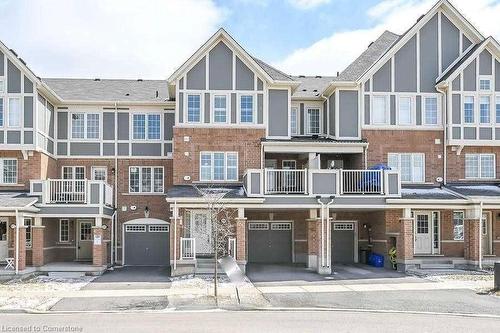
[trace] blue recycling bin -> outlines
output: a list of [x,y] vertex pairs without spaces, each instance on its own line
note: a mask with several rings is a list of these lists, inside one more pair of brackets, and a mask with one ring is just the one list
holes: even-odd
[[[361,191],[365,192],[372,191],[375,189],[380,189],[382,182],[381,173],[377,172],[365,172],[362,177],[362,178],[359,182],[358,186]],[[377,164],[367,169],[370,170],[391,170],[391,168],[384,164]]]

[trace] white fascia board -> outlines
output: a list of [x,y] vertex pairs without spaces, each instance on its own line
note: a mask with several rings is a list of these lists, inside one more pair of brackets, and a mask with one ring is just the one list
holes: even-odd
[[[21,57],[16,56],[0,39],[0,49],[11,62],[17,67],[32,81],[37,84],[40,84],[41,82],[40,78],[36,76],[36,74],[25,64],[19,59]],[[7,68],[5,68],[5,71],[7,71]]]

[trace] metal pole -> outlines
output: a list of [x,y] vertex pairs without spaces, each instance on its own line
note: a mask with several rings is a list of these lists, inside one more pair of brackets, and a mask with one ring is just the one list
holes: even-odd
[[174,250],[173,248],[174,254],[174,258],[173,262],[174,272],[176,269],[176,264],[177,258],[176,260],[177,248],[176,250],[177,246],[177,204],[175,200],[174,202]]
[[480,204],[479,229],[479,247],[478,266],[481,271],[482,268],[482,233],[483,213],[483,203],[481,200]]
[[19,271],[18,267],[19,263],[19,220],[18,209],[15,210],[16,218],[16,239],[15,256],[16,260],[15,271],[16,275],[17,275]]

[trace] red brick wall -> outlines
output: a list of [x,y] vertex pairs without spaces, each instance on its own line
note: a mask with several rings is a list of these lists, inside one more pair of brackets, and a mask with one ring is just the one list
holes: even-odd
[[452,151],[452,147],[448,145],[447,150],[447,181],[465,181],[465,155],[473,153],[490,153],[496,154],[496,179],[500,178],[500,173],[499,169],[500,165],[500,147],[476,146],[464,146],[459,156],[456,151]]
[[[261,138],[265,137],[265,129],[221,128],[174,128],[174,163],[173,184],[188,184],[199,179],[199,160],[201,151],[233,151],[238,152],[239,170],[239,177],[241,178],[247,168],[260,168],[261,162]],[[185,181],[183,176],[190,176],[192,181]],[[184,142],[184,137],[189,137],[189,142]],[[189,157],[184,154],[189,152]]]
[[0,151],[0,158],[13,158],[17,159],[18,167],[18,186],[0,185],[0,190],[29,190],[30,180],[56,178],[55,169],[56,160],[42,153],[33,151],[32,156],[28,156],[28,159],[25,160],[21,151]]
[[[387,153],[425,153],[425,182],[435,182],[436,177],[443,177],[443,131],[405,130],[362,130],[362,137],[368,140],[369,145],[367,153],[368,167],[380,163],[387,163]],[[439,139],[441,143],[436,145],[435,139]],[[441,158],[437,157],[441,154]]]

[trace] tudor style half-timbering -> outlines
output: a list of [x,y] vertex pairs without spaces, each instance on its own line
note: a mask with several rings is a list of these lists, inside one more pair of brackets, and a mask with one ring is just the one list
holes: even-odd
[[290,76],[252,56],[221,28],[166,80],[38,79],[13,51],[0,44],[0,193],[0,260],[13,257],[19,272],[27,265],[46,272],[53,262],[84,261],[82,270],[99,272],[116,262],[126,265],[172,265],[172,275],[204,271],[203,258],[213,256],[213,229],[202,193],[209,190],[225,194],[221,202],[230,213],[233,234],[225,240],[228,251],[242,268],[257,263],[302,264],[323,274],[330,274],[334,265],[364,262],[364,253],[373,252],[383,255],[389,268],[388,251],[395,245],[399,271],[434,265],[475,267],[490,264],[500,256],[499,156],[500,122],[500,47],[493,37],[486,38],[446,0],[439,1],[401,36],[385,30],[365,51],[337,76]]

